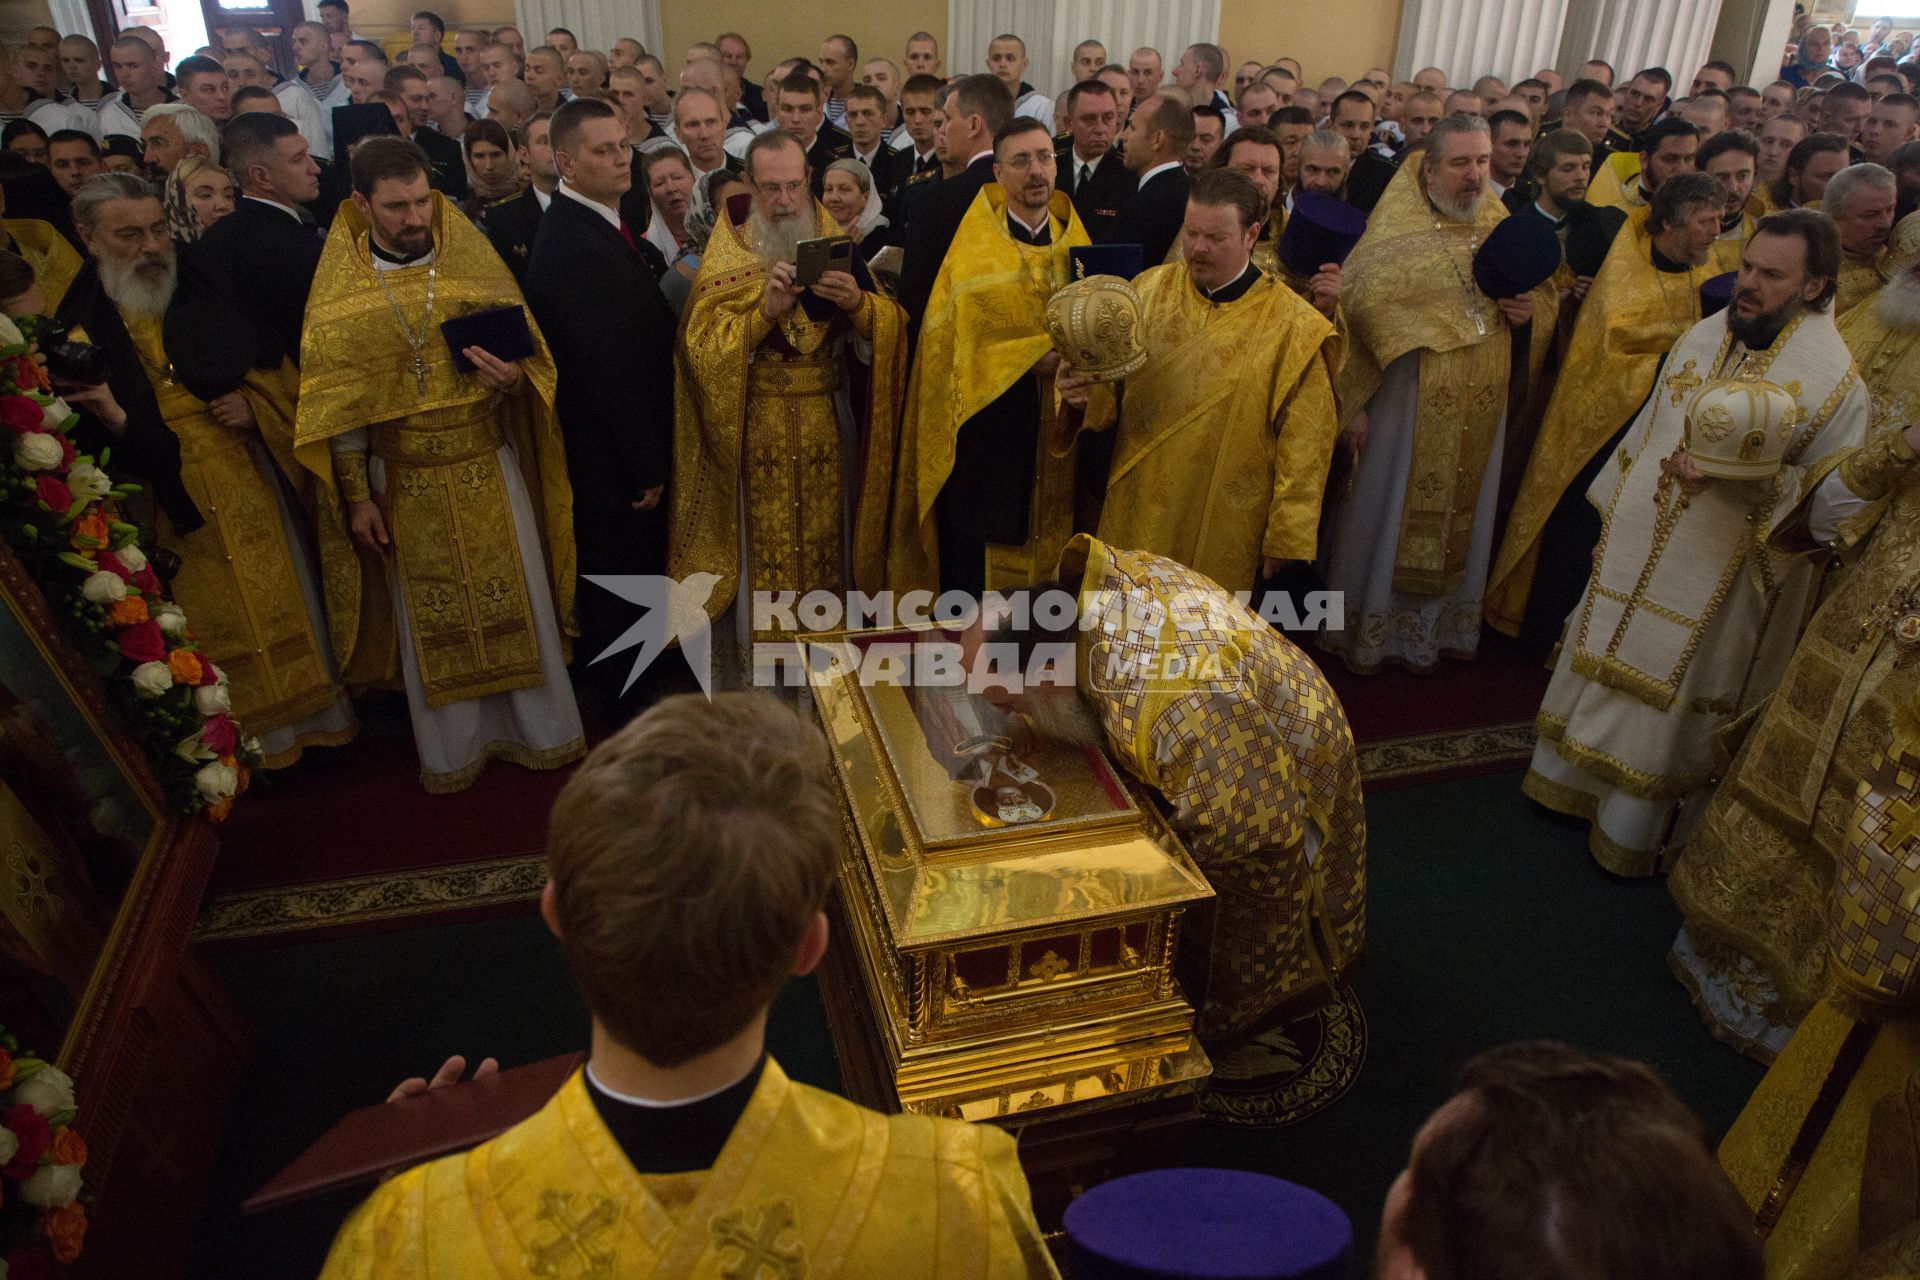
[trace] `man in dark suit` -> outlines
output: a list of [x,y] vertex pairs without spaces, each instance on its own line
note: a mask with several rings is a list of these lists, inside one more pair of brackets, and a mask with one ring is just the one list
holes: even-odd
[[1058,188],[1069,196],[1081,221],[1093,239],[1104,240],[1124,201],[1134,193],[1138,182],[1112,144],[1119,126],[1119,108],[1111,87],[1099,79],[1090,79],[1076,84],[1068,94],[1069,144],[1056,150]]
[[[558,382],[556,403],[573,491],[574,529],[581,575],[663,573],[666,549],[665,488],[670,478],[673,436],[672,346],[676,324],[637,238],[643,229],[624,224],[617,210],[630,181],[623,120],[611,104],[585,97],[563,105],[550,120],[550,143],[562,181],[541,221],[527,273],[527,299],[554,355]],[[583,661],[603,653],[632,621],[631,608],[605,589],[582,580],[576,595]],[[615,663],[585,669],[599,679],[607,703],[621,703],[621,672]]]
[[1374,150],[1371,145],[1372,134],[1377,124],[1377,107],[1368,95],[1356,90],[1349,90],[1335,98],[1330,115],[1330,127],[1348,142],[1350,161],[1346,184],[1346,201],[1364,213],[1370,213],[1397,171],[1396,163]]
[[1121,138],[1128,168],[1138,179],[1137,191],[1123,203],[1104,234],[1094,237],[1104,243],[1137,243],[1142,246],[1144,263],[1150,267],[1163,263],[1174,244],[1184,221],[1191,182],[1182,162],[1194,135],[1192,108],[1178,95],[1161,92],[1136,108]]
[[847,95],[844,123],[850,142],[850,156],[866,166],[883,198],[900,186],[912,167],[911,159],[887,146],[886,134],[891,126],[889,108],[883,93],[872,85],[854,85]]
[[258,337],[254,363],[263,369],[277,366],[283,358],[299,363],[301,334],[307,297],[323,248],[322,234],[302,205],[319,197],[319,170],[293,121],[280,115],[252,111],[233,118],[222,135],[222,155],[241,192],[234,212],[211,226],[182,264],[187,287],[204,286],[228,296],[248,318]]
[[823,84],[803,69],[796,69],[779,82],[776,95],[777,126],[799,141],[805,151],[814,199],[820,198],[826,169],[836,160],[849,157],[853,151],[849,135],[825,120]]
[[980,74],[958,79],[940,110],[944,120],[940,144],[942,161],[965,166],[951,177],[921,184],[904,203],[903,264],[898,300],[908,316],[910,337],[916,337],[932,288],[955,232],[983,186],[993,181],[993,138],[1012,119],[1013,101],[1005,86],[994,76]]
[[519,158],[531,176],[530,185],[519,194],[491,205],[486,212],[484,230],[524,291],[533,245],[545,210],[551,202],[558,180],[550,139],[551,113],[539,112],[520,130]]

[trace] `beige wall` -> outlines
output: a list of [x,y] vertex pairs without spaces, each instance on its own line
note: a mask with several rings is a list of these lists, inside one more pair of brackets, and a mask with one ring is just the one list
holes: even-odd
[[662,25],[669,67],[676,70],[687,46],[733,29],[746,36],[753,53],[748,75],[760,82],[777,62],[790,55],[817,58],[820,40],[830,33],[845,33],[856,41],[862,58],[883,56],[901,64],[908,36],[922,29],[946,42],[948,0],[789,0],[776,4],[761,0],[661,0]]
[[515,19],[514,0],[434,0],[433,4],[420,0],[349,0],[353,27],[358,34],[375,38],[407,28],[413,13],[423,8],[430,8],[441,16],[450,29],[461,27],[489,28],[513,23]]
[[17,42],[30,28],[41,25],[52,25],[49,6],[45,0],[0,0],[0,41]]
[[1372,66],[1392,67],[1400,20],[1401,0],[1335,0],[1332,4],[1300,0],[1221,0],[1220,41],[1229,55],[1229,69],[1251,59],[1266,61],[1288,55],[1300,61],[1309,87],[1334,74],[1351,81]]

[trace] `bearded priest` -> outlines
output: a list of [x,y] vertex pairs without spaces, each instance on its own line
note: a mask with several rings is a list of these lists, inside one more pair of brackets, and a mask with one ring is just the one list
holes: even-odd
[[[1847,451],[1866,439],[1869,398],[1830,314],[1840,263],[1840,243],[1832,221],[1818,211],[1793,210],[1764,218],[1746,248],[1732,306],[1692,327],[1676,344],[1649,401],[1587,491],[1602,517],[1602,532],[1586,594],[1574,614],[1537,721],[1539,740],[1523,789],[1545,806],[1590,822],[1589,848],[1601,866],[1620,876],[1644,876],[1662,871],[1706,798],[1717,731],[1771,693],[1781,677],[1819,584],[1817,565],[1770,547],[1768,537]],[[1711,447],[1724,456],[1734,430],[1743,456],[1779,457],[1778,470],[1756,467],[1747,478],[1708,475],[1694,456]],[[1694,410],[1703,385],[1742,390],[1743,403],[1784,401],[1777,424],[1771,412],[1742,425],[1725,405]]]
[[574,560],[570,492],[553,404],[554,366],[537,326],[528,319],[534,354],[520,361],[503,361],[477,345],[461,350],[472,371],[460,371],[439,327],[447,318],[522,302],[519,287],[484,235],[429,186],[430,160],[409,140],[383,136],[362,142],[351,159],[352,199],[338,210],[309,295],[303,333],[295,453],[317,482],[322,561],[336,654],[349,685],[403,680],[426,790],[447,793],[468,787],[493,757],[540,769],[556,768],[585,754],[582,726],[567,672],[563,626],[571,625]]
[[[111,449],[112,465],[137,474],[154,496],[157,542],[182,560],[170,592],[191,618],[200,650],[225,674],[234,716],[261,741],[268,767],[291,765],[307,746],[344,744],[357,730],[352,707],[329,659],[326,619],[303,519],[279,473],[292,465],[291,369],[252,370],[253,334],[247,324],[225,305],[190,302],[178,294],[175,250],[158,190],[131,173],[93,176],[75,193],[74,223],[90,253],[55,313],[75,340],[96,343],[112,361],[106,384],[63,393],[82,416],[80,437],[90,450]],[[131,547],[117,554],[130,573],[143,571]]]
[[1206,169],[1195,179],[1188,198],[1179,259],[1144,272],[1133,284],[1141,299],[1140,337],[1148,362],[1122,382],[1095,383],[1063,359],[1055,375],[1063,429],[1118,430],[1098,529],[1103,543],[1168,557],[1232,591],[1248,591],[1288,563],[1314,559],[1322,493],[1339,425],[1332,386],[1340,348],[1332,323],[1299,295],[1250,261],[1267,203],[1254,179],[1234,169]]
[[[1346,630],[1325,632],[1320,642],[1357,672],[1370,673],[1391,662],[1419,672],[1434,669],[1443,655],[1471,657],[1477,649],[1501,471],[1509,380],[1539,368],[1550,341],[1557,296],[1550,279],[1519,297],[1490,298],[1475,285],[1474,252],[1507,213],[1488,188],[1491,145],[1487,123],[1478,117],[1448,116],[1435,124],[1418,164],[1403,165],[1370,217],[1366,233],[1347,261],[1341,302],[1350,346],[1336,387],[1348,438],[1360,455],[1351,487],[1333,519],[1326,573],[1329,588],[1345,595]],[[1510,331],[1530,326],[1525,368],[1515,370]]]
[[810,195],[808,158],[791,134],[770,129],[747,146],[744,175],[751,192],[750,212],[739,203],[721,212],[687,305],[676,351],[676,426],[668,572],[678,580],[703,571],[719,579],[706,604],[714,618],[736,601],[734,633],[745,661],[754,642],[777,642],[786,631],[756,626],[750,601],[759,593],[878,591],[884,563],[884,511],[895,436],[895,415],[905,377],[905,316],[898,305],[878,292],[858,254],[809,285],[797,280],[797,246],[807,240],[841,234],[831,215]]

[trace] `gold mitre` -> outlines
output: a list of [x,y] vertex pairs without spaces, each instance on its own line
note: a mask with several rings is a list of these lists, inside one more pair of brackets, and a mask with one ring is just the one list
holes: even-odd
[[1079,372],[1098,382],[1115,381],[1138,371],[1149,358],[1140,340],[1140,299],[1125,279],[1112,275],[1092,275],[1066,285],[1053,294],[1047,305],[1047,326],[1054,348]]
[[1731,480],[1765,479],[1778,472],[1799,416],[1796,399],[1776,383],[1757,380],[1729,379],[1710,382],[1697,389],[1689,404],[1685,421],[1685,443],[1695,467],[1704,475]]

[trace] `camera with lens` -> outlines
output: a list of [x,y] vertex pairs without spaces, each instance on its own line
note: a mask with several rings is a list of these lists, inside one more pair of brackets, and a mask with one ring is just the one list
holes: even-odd
[[111,371],[109,352],[94,344],[71,340],[66,326],[47,316],[28,316],[16,321],[24,337],[37,345],[50,376],[72,384],[94,386],[106,383]]

